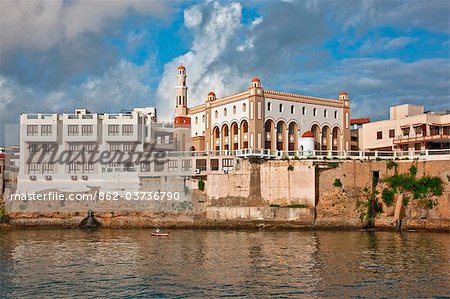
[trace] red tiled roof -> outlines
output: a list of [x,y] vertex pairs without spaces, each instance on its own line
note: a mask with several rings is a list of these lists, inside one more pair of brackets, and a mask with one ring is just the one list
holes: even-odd
[[370,118],[358,118],[354,119],[351,119],[350,122],[351,125],[356,124],[361,124],[370,123]]

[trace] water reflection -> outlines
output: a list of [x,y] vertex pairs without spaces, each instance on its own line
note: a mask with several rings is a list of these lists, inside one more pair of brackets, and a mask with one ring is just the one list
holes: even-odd
[[92,233],[76,230],[29,230],[25,231],[0,231],[0,297],[16,297],[45,296],[60,297],[77,296],[82,297],[93,296],[118,297],[181,296],[208,297],[227,296],[318,297],[413,297],[448,296],[449,238],[447,234],[420,233],[362,232],[260,231],[195,231],[187,230],[173,231],[170,238],[150,238],[148,230],[100,230]]

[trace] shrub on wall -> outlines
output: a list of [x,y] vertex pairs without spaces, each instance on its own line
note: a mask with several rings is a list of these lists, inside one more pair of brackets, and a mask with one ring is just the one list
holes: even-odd
[[4,207],[0,207],[0,223],[8,223],[9,221],[9,216],[6,214],[5,209]]
[[204,181],[201,179],[198,181],[198,188],[200,191],[204,191],[205,185]]
[[339,188],[343,186],[342,182],[341,181],[339,178],[336,178],[333,184],[333,186]]
[[294,166],[293,165],[289,165],[287,169],[289,171],[293,171],[294,170]]
[[382,192],[382,198],[385,203],[387,206],[391,206],[393,204],[395,193],[394,191],[388,188],[384,188]]
[[396,173],[395,175],[387,177],[383,180],[390,186],[390,192],[402,194],[404,195],[403,204],[406,206],[410,198],[418,201],[419,205],[424,208],[431,208],[437,204],[436,196],[441,196],[444,190],[443,181],[440,177],[434,176],[424,176],[416,179],[417,169],[416,165],[412,165],[407,173],[400,174]]

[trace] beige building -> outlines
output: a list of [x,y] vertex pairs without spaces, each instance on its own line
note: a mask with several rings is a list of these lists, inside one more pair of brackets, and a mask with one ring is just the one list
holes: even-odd
[[387,151],[396,150],[409,151],[407,150],[450,149],[450,111],[436,112],[424,112],[424,107],[420,105],[405,104],[396,106],[390,107],[390,119],[363,124],[359,132],[360,144],[362,150],[385,150]]
[[[217,150],[263,149],[287,152],[309,150],[303,147],[307,144],[313,144],[315,150],[350,150],[350,102],[347,92],[341,92],[337,98],[323,98],[264,89],[261,82],[257,77],[252,80],[248,89],[239,93],[218,98],[214,92],[210,92],[203,104],[188,108],[188,100],[186,78],[186,70],[185,66],[179,66],[177,76],[175,122],[177,141],[192,141],[188,149],[195,151]],[[309,138],[314,137],[314,143],[304,142],[304,138]]]

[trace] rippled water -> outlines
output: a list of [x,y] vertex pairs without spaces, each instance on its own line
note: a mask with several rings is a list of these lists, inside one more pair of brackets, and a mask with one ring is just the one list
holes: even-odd
[[297,298],[324,297],[414,297],[449,296],[450,268],[450,239],[448,234],[411,232],[399,234],[392,232],[266,231],[206,231],[180,230],[172,231],[169,238],[150,237],[150,230],[102,230],[94,232],[87,232],[76,230],[18,230],[14,231],[0,231],[0,297],[12,298],[35,297],[175,297],[215,297],[224,296],[247,297],[293,297]]

